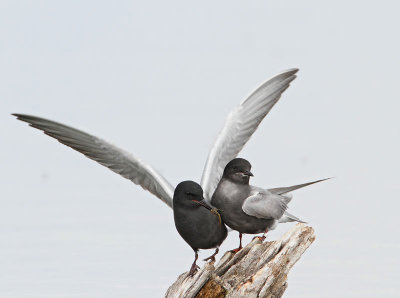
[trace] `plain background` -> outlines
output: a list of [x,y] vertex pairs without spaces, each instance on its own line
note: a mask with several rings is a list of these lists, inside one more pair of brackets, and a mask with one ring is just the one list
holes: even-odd
[[[0,297],[160,297],[179,274],[189,269],[194,254],[175,230],[171,209],[137,186],[13,118],[10,113],[26,113],[46,117],[87,131],[121,146],[155,167],[174,185],[188,179],[199,181],[207,155],[229,112],[263,81],[284,69],[299,67],[298,77],[264,121],[240,155],[253,163],[253,184],[269,187],[285,186],[333,176],[337,179],[296,191],[289,211],[308,221],[315,229],[317,239],[291,271],[286,297],[396,297],[400,289],[399,276],[400,272],[398,231],[400,126],[398,116],[400,107],[398,86],[400,59],[398,3],[393,1],[107,1],[5,1],[0,3],[0,187]],[[221,251],[237,247],[237,232],[231,232]],[[267,237],[274,240],[291,228],[292,224],[283,224]]]

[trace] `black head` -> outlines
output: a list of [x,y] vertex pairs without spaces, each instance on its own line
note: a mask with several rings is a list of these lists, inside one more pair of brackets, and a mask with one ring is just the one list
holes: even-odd
[[191,181],[184,181],[180,183],[179,183],[175,189],[174,194],[173,201],[174,205],[178,204],[182,206],[194,207],[198,207],[200,204],[198,203],[204,200],[203,193],[203,191],[201,187],[198,183]]
[[244,184],[248,184],[249,182],[250,176],[254,176],[253,175],[250,170],[251,170],[251,165],[247,160],[240,158],[236,158],[232,160],[225,166],[223,177],[232,181],[236,183]]

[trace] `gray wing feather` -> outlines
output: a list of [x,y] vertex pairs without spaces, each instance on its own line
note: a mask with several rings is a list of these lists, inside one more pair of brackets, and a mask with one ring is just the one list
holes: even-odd
[[289,192],[305,187],[313,184],[331,179],[332,178],[325,178],[327,179],[322,179],[315,181],[297,185],[287,187],[283,187],[268,189],[271,193],[276,194],[282,195]]
[[284,215],[279,219],[279,223],[293,222],[294,221],[302,223],[308,223],[304,221],[303,221],[297,217],[291,214],[286,211],[285,211]]
[[235,109],[230,113],[222,130],[218,136],[209,154],[203,173],[201,181],[201,185],[204,191],[206,201],[210,200],[222,176],[225,165],[237,155],[250,138],[264,118],[279,99],[284,91],[288,88],[290,84],[296,77],[296,73],[299,69],[290,69],[275,76],[264,83],[252,93]]
[[285,194],[281,195],[282,198],[285,203],[286,204],[290,203],[291,199],[292,201],[293,195],[291,194]]
[[81,153],[127,179],[140,186],[144,189],[150,192],[159,198],[170,207],[172,208],[172,200],[174,189],[169,182],[151,167],[127,152],[101,139],[76,129],[53,121],[34,116],[19,114],[12,114],[20,120],[28,123],[33,127],[43,131],[46,134],[56,139],[61,143]]
[[242,210],[247,214],[251,216],[254,216],[258,218],[270,219],[270,218],[274,219],[279,220],[285,212],[287,208],[287,206],[282,196],[266,193],[259,192],[255,194],[248,197],[244,202],[242,206]]

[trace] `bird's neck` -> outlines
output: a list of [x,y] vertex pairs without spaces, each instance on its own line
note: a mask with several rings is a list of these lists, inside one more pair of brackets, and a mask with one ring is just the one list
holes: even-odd
[[226,182],[235,184],[240,185],[249,185],[249,180],[245,181],[247,180],[237,180],[229,178],[223,178],[222,177],[221,182]]

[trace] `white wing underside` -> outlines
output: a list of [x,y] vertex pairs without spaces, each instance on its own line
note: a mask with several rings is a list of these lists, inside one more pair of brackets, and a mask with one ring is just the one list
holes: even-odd
[[172,201],[174,189],[170,183],[150,166],[144,163],[139,159],[128,153],[101,139],[76,129],[53,121],[34,116],[18,114],[14,114],[19,120],[27,122],[33,127],[41,130],[46,134],[56,139],[61,143],[68,146],[95,161],[126,178],[150,192],[159,198],[170,207],[172,208]]
[[209,202],[222,176],[224,168],[228,162],[236,157],[250,138],[264,118],[279,99],[284,91],[288,88],[290,84],[296,77],[296,73],[299,69],[291,69],[275,76],[267,81],[258,88],[234,110],[230,113],[222,130],[218,136],[209,154],[203,173],[201,181],[201,185],[204,191],[205,199]]

